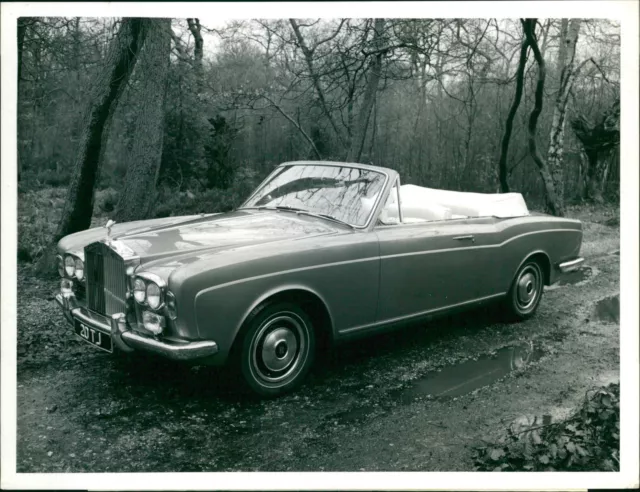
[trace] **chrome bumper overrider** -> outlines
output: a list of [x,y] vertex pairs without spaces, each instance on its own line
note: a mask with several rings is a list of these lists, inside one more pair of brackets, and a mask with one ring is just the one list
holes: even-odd
[[558,266],[559,270],[563,273],[571,272],[572,271],[577,270],[584,261],[584,258],[577,258],[572,260],[558,264]]
[[202,341],[175,343],[171,343],[135,333],[127,326],[125,313],[113,314],[111,318],[94,313],[79,305],[74,294],[58,293],[55,297],[68,321],[72,323],[76,320],[111,337],[115,346],[122,351],[131,352],[135,349],[150,352],[175,360],[191,360],[213,355],[218,352],[218,345],[212,341]]

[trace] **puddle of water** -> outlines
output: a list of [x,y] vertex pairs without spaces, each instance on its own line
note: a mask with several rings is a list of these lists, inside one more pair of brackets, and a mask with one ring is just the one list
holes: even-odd
[[595,310],[595,315],[598,320],[609,322],[619,323],[620,308],[619,303],[619,294],[602,299],[596,303]]
[[528,364],[539,359],[544,354],[540,348],[534,348],[533,343],[529,342],[500,349],[493,356],[484,356],[479,359],[444,368],[439,372],[433,372],[428,374],[412,386],[402,391],[399,399],[404,403],[410,403],[419,397],[430,396],[434,398],[450,398],[463,395],[481,387],[486,386],[505,376],[514,370],[523,368]]

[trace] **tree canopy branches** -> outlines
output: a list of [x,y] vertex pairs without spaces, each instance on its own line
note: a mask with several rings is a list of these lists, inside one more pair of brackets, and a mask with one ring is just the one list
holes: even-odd
[[[158,186],[158,194],[226,192],[233,203],[279,162],[301,158],[362,161],[398,169],[406,183],[479,192],[520,191],[533,206],[546,206],[552,183],[559,202],[591,197],[587,182],[593,174],[605,196],[615,196],[619,166],[616,153],[599,152],[597,161],[606,171],[590,173],[578,123],[564,133],[564,121],[583,121],[587,130],[597,124],[619,96],[619,26],[610,20],[514,19],[273,19],[237,20],[220,25],[203,18],[172,19]],[[116,82],[122,100],[103,123],[99,147],[87,144],[85,108],[102,98],[90,89],[111,62],[111,47],[130,24],[130,19],[20,18],[18,26],[19,93],[18,146],[20,184],[24,187],[65,186],[76,190],[77,146],[100,150],[103,165],[91,175],[96,188],[122,194],[136,142],[136,126],[144,112],[143,96],[149,79],[138,69]],[[89,191],[82,205],[89,215],[68,230],[89,225],[93,188],[81,185]],[[137,59],[131,51],[127,63],[132,69]]]

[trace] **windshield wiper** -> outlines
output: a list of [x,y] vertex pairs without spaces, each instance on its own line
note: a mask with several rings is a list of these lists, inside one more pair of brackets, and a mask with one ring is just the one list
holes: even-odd
[[280,206],[282,205],[275,206],[271,206],[261,205],[263,206],[258,206],[242,207],[237,210],[241,210],[253,209],[260,210],[284,210],[286,211],[301,212],[305,210],[301,209],[288,206]]
[[294,207],[288,206],[278,205],[274,207],[276,210],[282,210],[296,212],[307,212],[306,210]]
[[298,213],[309,215],[311,216],[323,218],[334,221],[347,226],[353,229],[356,229],[353,225],[348,223],[329,214],[320,213],[312,212],[304,210],[300,210]]
[[280,211],[286,211],[293,212],[299,214],[303,214],[311,216],[318,217],[334,221],[347,226],[353,229],[356,229],[353,225],[348,223],[329,214],[320,213],[314,212],[307,210],[289,206],[277,205],[279,206],[265,206],[247,207],[243,207],[243,209],[273,210]]

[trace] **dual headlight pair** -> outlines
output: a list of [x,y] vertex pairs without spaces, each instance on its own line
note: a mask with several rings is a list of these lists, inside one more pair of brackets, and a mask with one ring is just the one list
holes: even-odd
[[136,276],[133,280],[133,295],[136,302],[142,305],[147,306],[155,311],[165,305],[168,313],[171,319],[176,319],[176,302],[175,297],[171,291],[167,290],[163,280],[158,277],[157,279],[147,278],[148,274],[144,276]]
[[80,281],[83,281],[84,277],[84,264],[81,258],[78,257],[71,254],[66,254],[64,257],[58,256],[58,272],[61,277],[75,278]]
[[163,295],[162,288],[156,283],[150,280],[146,280],[140,277],[136,277],[133,282],[133,291],[134,299],[140,304],[146,304],[152,309],[157,309],[162,305],[163,299]]

